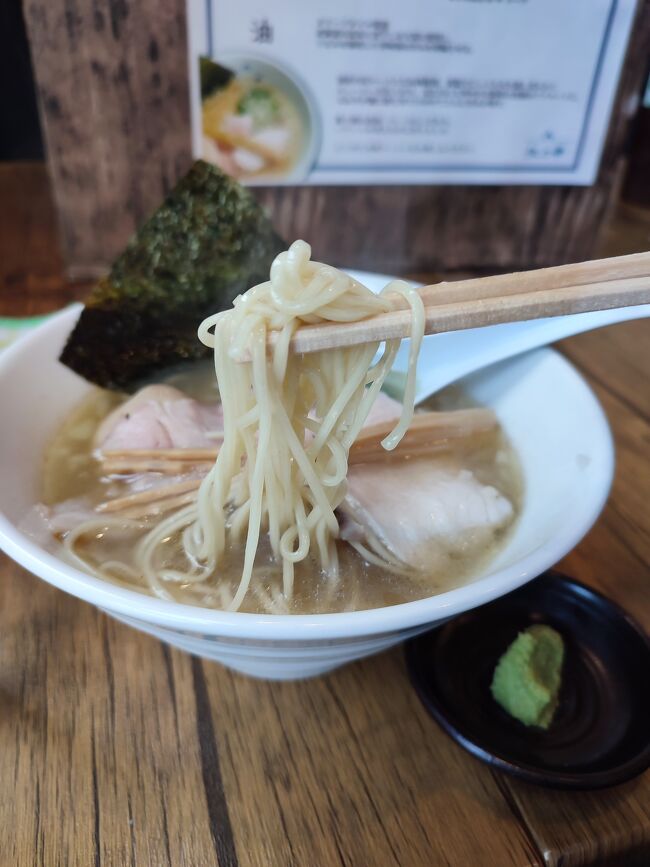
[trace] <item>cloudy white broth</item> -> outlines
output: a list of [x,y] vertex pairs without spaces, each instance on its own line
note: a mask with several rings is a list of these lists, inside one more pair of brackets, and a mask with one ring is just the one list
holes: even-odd
[[[350,467],[348,500],[355,505],[351,512],[345,503],[336,511],[342,533],[335,543],[338,555],[338,575],[327,574],[314,554],[295,564],[291,597],[283,592],[282,568],[273,553],[266,533],[261,533],[254,564],[254,579],[238,611],[305,614],[350,611],[394,605],[419,599],[465,584],[481,573],[505,542],[521,508],[522,482],[517,456],[497,423],[489,429],[439,441],[426,453],[410,453],[406,442],[377,460],[358,460]],[[163,577],[153,589],[139,569],[135,553],[148,533],[167,514],[126,517],[119,510],[102,514],[100,505],[144,490],[199,478],[206,469],[195,465],[180,472],[108,472],[99,457],[98,433],[107,416],[124,406],[132,426],[143,412],[128,413],[127,396],[95,389],[60,427],[46,452],[43,470],[42,505],[26,520],[26,530],[48,540],[60,556],[72,557],[64,545],[72,530],[90,519],[89,530],[74,540],[75,563],[109,581],[183,603],[221,609],[229,606],[241,578],[245,538],[231,538],[217,569],[203,580],[167,581]],[[218,401],[212,364],[197,363],[166,378],[165,382],[188,402],[214,407]],[[183,570],[185,561],[180,531],[165,538],[159,556],[160,572]],[[460,392],[449,388],[420,410],[456,410],[469,405]],[[388,559],[380,566],[364,538],[366,520]],[[398,405],[381,396],[381,408]],[[341,537],[354,540],[362,538],[357,546]],[[206,429],[208,444],[214,433]]]

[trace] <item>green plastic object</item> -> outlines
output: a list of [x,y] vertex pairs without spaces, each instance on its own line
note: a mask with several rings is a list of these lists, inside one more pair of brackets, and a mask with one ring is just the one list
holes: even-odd
[[534,625],[519,634],[500,659],[494,671],[491,687],[492,696],[508,713],[527,726],[538,726],[546,730],[551,723],[558,702],[564,656],[564,641],[557,631],[547,625]]
[[129,391],[164,368],[206,356],[207,351],[197,338],[197,327],[205,317],[230,307],[235,297],[258,283],[268,280],[272,260],[286,246],[251,193],[213,166],[198,160],[112,265],[109,275],[94,287],[60,357],[62,362],[87,379],[103,387]]

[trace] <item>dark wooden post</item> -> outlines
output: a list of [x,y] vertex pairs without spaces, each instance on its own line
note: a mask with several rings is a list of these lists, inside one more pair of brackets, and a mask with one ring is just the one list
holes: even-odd
[[187,90],[187,45],[184,0],[25,0],[24,9],[30,41],[50,170],[59,217],[64,254],[72,277],[99,274],[137,226],[160,202],[166,192],[191,163],[189,108]]

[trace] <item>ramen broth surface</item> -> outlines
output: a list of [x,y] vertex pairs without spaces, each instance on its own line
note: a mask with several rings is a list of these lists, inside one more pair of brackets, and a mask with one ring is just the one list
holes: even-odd
[[[382,607],[420,599],[470,582],[495,555],[511,531],[512,522],[504,528],[470,531],[461,549],[442,553],[429,575],[405,576],[368,563],[349,545],[339,541],[340,577],[337,583],[321,573],[319,563],[311,557],[296,565],[293,599],[287,604],[281,594],[282,568],[273,561],[268,543],[262,536],[255,564],[255,589],[251,588],[240,610],[263,613],[321,613]],[[93,436],[101,420],[124,399],[96,388],[64,423],[54,438],[45,456],[43,479],[43,500],[48,506],[74,499],[90,508],[131,491],[124,479],[102,477],[99,463],[92,456]],[[492,485],[511,501],[517,516],[522,498],[521,473],[515,453],[503,433],[498,430],[488,436],[458,441],[449,448],[425,459],[436,466],[445,467],[453,463],[471,471],[482,484]],[[244,542],[230,547],[222,567],[208,586],[165,584],[165,588],[178,602],[223,608],[240,581]],[[110,528],[110,532],[85,537],[77,544],[86,557],[99,565],[108,561],[121,561],[133,567],[133,551],[136,543],[153,525],[154,519],[150,519],[140,528]],[[198,364],[174,374],[165,380],[198,400],[214,400],[216,393],[213,368],[210,364]],[[469,406],[468,402],[457,389],[447,389],[426,405],[428,409],[454,409]],[[166,544],[160,566],[185,567],[184,559],[178,539],[171,538]],[[115,572],[115,583],[127,583]],[[220,588],[229,588],[230,596],[223,595]],[[139,587],[145,592],[149,591],[143,580]],[[170,477],[161,477],[163,485]]]

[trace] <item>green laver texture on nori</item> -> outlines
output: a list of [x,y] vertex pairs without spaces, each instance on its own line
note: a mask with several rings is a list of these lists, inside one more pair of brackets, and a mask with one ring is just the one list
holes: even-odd
[[163,204],[134,236],[122,254],[114,262],[109,273],[93,289],[59,360],[93,383],[108,388],[128,391],[160,370],[186,360],[203,358],[210,352],[197,340],[197,327],[205,317],[229,307],[236,296],[268,278],[272,259],[287,246],[274,231],[268,218],[249,192],[215,167],[199,160],[168,196]]

